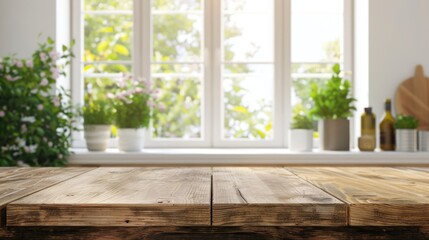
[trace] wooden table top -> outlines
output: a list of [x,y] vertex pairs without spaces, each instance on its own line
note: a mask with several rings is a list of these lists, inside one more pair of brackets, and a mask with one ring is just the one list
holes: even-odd
[[300,226],[306,227],[371,226],[429,226],[429,168],[347,167],[295,167],[291,168],[271,167],[266,168],[226,167],[150,168],[129,168],[10,168],[0,169],[0,205],[3,210],[1,219],[7,219],[0,223],[9,227],[68,226],[96,227],[145,226]]

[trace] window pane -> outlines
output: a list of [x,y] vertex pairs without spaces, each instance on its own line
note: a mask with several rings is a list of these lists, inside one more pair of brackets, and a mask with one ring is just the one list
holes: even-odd
[[132,15],[103,15],[85,14],[84,35],[84,44],[85,50],[83,56],[84,60],[89,62],[96,61],[127,60],[131,60],[132,46]]
[[109,73],[130,73],[131,71],[131,65],[123,64],[85,64],[83,68],[83,72],[86,74]]
[[310,98],[311,84],[317,84],[321,85],[325,80],[330,78],[332,74],[332,67],[334,63],[342,63],[343,59],[343,37],[344,33],[343,28],[343,14],[344,0],[328,0],[324,1],[316,0],[292,0],[292,13],[291,17],[292,25],[292,30],[291,34],[292,38],[292,67],[291,65],[293,83],[292,96],[292,102],[295,112],[303,112],[307,114],[313,105]]
[[343,39],[343,0],[330,0],[326,1],[312,0],[292,0],[292,62],[307,62],[340,61],[342,57],[341,43]]
[[165,73],[164,77],[158,77],[152,78],[156,88],[159,92],[158,97],[158,102],[164,106],[166,110],[157,114],[153,123],[153,138],[171,138],[194,139],[198,139],[202,137],[202,129],[201,96],[202,78],[189,77],[183,76],[179,77],[175,76],[169,76]]
[[133,7],[133,0],[102,0],[104,1],[96,0],[84,0],[84,9],[88,11],[92,11],[109,10],[129,10],[131,11]]
[[154,25],[153,30],[153,61],[161,62],[162,61],[201,61],[202,57],[201,55],[202,51],[203,21],[202,15],[194,14],[160,14],[153,16]]
[[178,11],[176,10],[183,11],[189,11],[202,10],[203,8],[203,1],[199,0],[153,0],[152,10],[171,10]]
[[[224,14],[223,19],[223,39],[224,61],[267,61],[272,62],[274,58],[274,23],[273,25],[274,20],[273,11],[266,14],[238,13]],[[265,1],[259,3],[263,5]]]
[[268,140],[273,138],[274,98],[274,1],[232,0],[222,0],[222,47],[223,51],[222,78],[223,101],[222,106],[222,121],[223,127],[222,138],[232,140]]
[[223,137],[226,139],[271,139],[273,134],[273,100],[274,78],[273,74],[274,70],[272,64],[258,64],[254,65],[240,64],[228,64],[224,66],[223,77],[223,91],[224,132]]
[[271,12],[274,7],[274,1],[263,1],[263,3],[260,2],[262,1],[242,0],[225,0],[221,3],[223,4],[223,8],[225,11],[238,12],[263,12],[267,13]]

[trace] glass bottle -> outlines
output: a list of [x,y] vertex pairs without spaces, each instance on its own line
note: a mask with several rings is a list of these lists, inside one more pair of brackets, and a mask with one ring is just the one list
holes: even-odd
[[391,113],[391,99],[386,99],[385,104],[385,113],[383,118],[381,122],[380,123],[380,149],[384,151],[394,151],[395,149],[395,131],[394,126],[395,120]]

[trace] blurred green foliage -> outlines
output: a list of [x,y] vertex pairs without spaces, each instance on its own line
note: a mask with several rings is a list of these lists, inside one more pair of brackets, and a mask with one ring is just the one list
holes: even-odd
[[419,125],[419,123],[418,119],[413,116],[403,115],[398,115],[394,125],[395,129],[417,129]]

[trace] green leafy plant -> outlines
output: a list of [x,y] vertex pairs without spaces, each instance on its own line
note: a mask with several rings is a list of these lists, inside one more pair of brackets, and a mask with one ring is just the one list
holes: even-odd
[[412,116],[402,115],[398,115],[394,125],[395,129],[417,129],[418,125],[419,127],[419,122],[416,118]]
[[291,129],[307,129],[309,130],[314,129],[313,122],[311,118],[311,117],[308,116],[303,114],[295,114],[293,117],[291,125]]
[[84,124],[87,125],[109,125],[113,124],[114,116],[114,112],[111,106],[109,101],[104,100],[100,99],[93,99],[89,96],[88,96],[85,101],[86,104],[83,108],[83,112]]
[[113,105],[116,110],[116,116],[115,123],[118,128],[146,128],[149,126],[153,111],[156,107],[163,110],[162,104],[155,104],[154,100],[156,97],[157,92],[151,90],[151,86],[150,82],[143,79],[135,79],[130,75],[125,75],[122,79],[116,83],[117,85],[114,89],[116,90],[116,94],[108,94],[108,98],[113,99]]
[[6,57],[0,60],[0,162],[1,166],[29,165],[34,166],[61,166],[65,164],[67,157],[70,153],[71,139],[71,134],[76,115],[70,101],[70,94],[62,88],[56,88],[56,81],[62,75],[66,76],[62,67],[68,65],[73,54],[65,45],[62,49],[62,53],[56,52],[54,40],[48,38],[47,43],[41,44],[30,59],[17,59],[13,57]]
[[341,70],[339,64],[335,64],[332,69],[333,73],[332,77],[321,88],[316,84],[312,84],[311,94],[311,98],[314,103],[314,105],[310,112],[314,116],[321,119],[338,119],[350,117],[356,109],[353,104],[356,100],[350,96],[351,86],[350,82],[340,77]]

